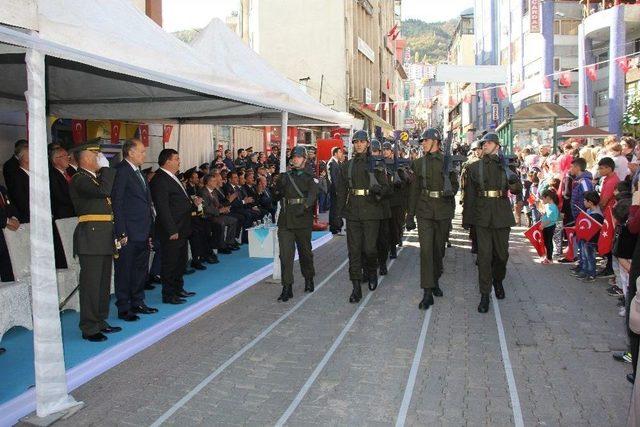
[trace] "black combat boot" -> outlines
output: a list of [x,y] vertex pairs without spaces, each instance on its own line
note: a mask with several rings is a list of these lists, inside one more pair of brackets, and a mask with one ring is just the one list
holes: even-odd
[[443,292],[439,285],[439,281],[437,280],[436,280],[434,289],[433,290],[433,295],[437,297],[441,297],[443,296]]
[[379,270],[379,275],[383,276],[388,274],[388,269],[385,262],[385,264],[380,265]]
[[375,291],[378,285],[378,282],[377,271],[373,271],[369,273],[368,278],[368,287],[370,291]]
[[495,279],[493,281],[493,285],[495,293],[496,298],[500,300],[505,298],[505,293],[504,288],[502,282]]
[[311,293],[314,292],[314,283],[313,278],[308,278],[310,279],[305,279],[305,292]]
[[396,259],[397,257],[397,249],[395,245],[393,245],[390,250],[390,254],[389,258],[392,259]]
[[490,299],[489,294],[482,294],[480,303],[478,307],[478,312],[481,313],[487,313],[489,310],[489,305]]
[[289,301],[288,300],[293,298],[292,287],[292,285],[283,285],[282,294],[278,297],[278,301],[285,302]]
[[349,300],[350,303],[356,303],[360,302],[361,298],[362,298],[361,283],[359,280],[353,280],[352,282],[353,286],[353,290]]
[[424,295],[422,300],[419,304],[419,309],[422,310],[428,310],[430,306],[434,305],[433,292],[431,289],[424,289]]

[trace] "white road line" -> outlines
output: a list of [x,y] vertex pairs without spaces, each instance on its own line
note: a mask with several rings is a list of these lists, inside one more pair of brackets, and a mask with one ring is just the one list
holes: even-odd
[[[361,303],[357,309],[325,355],[300,390],[290,405],[280,418],[275,425],[279,427],[284,425],[299,405],[315,381],[345,337],[360,314],[364,309],[370,299],[375,292],[370,292]],[[383,276],[379,281],[379,285],[382,283],[387,276]],[[395,261],[395,259],[389,263],[389,270]],[[403,247],[398,250],[398,256],[403,249]]]
[[492,292],[492,298],[495,317],[497,325],[502,357],[509,390],[514,420],[514,425],[517,427],[523,427],[524,425],[522,412],[513,371],[510,359],[500,312],[498,301]]
[[[223,371],[257,344],[282,322],[301,307],[314,293],[310,293],[304,297],[293,307],[260,333],[259,335],[228,359],[219,367],[202,381],[194,388],[151,424],[151,427],[156,427],[161,425],[212,381],[223,372]],[[334,271],[315,287],[315,292],[321,288],[336,274],[347,265],[348,260],[344,260]]]
[[424,318],[420,335],[413,361],[406,386],[403,399],[396,423],[396,427],[401,427],[405,425],[407,413],[410,405],[420,363],[430,319],[434,306],[432,306],[427,311]]

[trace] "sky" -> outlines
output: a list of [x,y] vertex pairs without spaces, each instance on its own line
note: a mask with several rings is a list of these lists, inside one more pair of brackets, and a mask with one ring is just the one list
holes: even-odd
[[[239,9],[240,0],[163,0],[163,24],[165,29],[170,32],[186,29],[201,28],[207,25],[212,18],[217,17],[223,19],[230,15],[232,11]],[[474,0],[402,0],[402,13],[403,19],[416,18],[429,22],[447,20],[458,16],[461,11],[473,6]],[[314,1],[312,0],[298,0],[302,1]]]

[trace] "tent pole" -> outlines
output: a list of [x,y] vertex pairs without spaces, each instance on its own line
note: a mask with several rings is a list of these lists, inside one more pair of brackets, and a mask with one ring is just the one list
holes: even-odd
[[35,385],[36,391],[36,413],[39,418],[66,411],[83,403],[74,400],[68,393],[61,332],[61,324],[58,306],[58,291],[54,258],[48,166],[47,145],[47,120],[45,108],[45,55],[31,48],[27,52],[25,58],[28,88],[26,96],[28,106],[29,153],[30,240],[32,304],[33,320]]
[[[281,135],[280,154],[280,165],[279,170],[280,174],[286,173],[287,169],[286,161],[287,161],[286,151],[287,147],[288,121],[288,112],[284,111],[282,113]],[[279,244],[276,233],[274,236],[274,249],[273,270],[272,281],[276,282],[280,282],[281,278],[281,273],[279,253]],[[277,208],[276,217],[276,222],[280,213],[281,205],[279,204]]]
[[354,127],[352,124],[350,127],[349,135],[349,139],[347,142],[348,146],[347,147],[347,159],[351,159],[352,158],[353,150],[353,144],[352,144],[354,132]]
[[557,118],[554,117],[553,120],[553,152],[554,154],[557,153],[558,144],[557,129]]

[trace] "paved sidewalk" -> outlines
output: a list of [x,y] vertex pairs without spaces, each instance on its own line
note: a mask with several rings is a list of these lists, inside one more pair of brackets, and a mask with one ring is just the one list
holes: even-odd
[[[493,306],[488,314],[477,314],[477,275],[465,230],[456,227],[451,238],[455,248],[448,249],[442,286],[445,294],[432,309],[426,339],[406,417],[406,425],[515,425],[510,395],[517,390],[525,425],[563,425],[624,426],[632,386],[624,379],[631,366],[613,360],[610,352],[625,348],[623,321],[617,314],[616,299],[605,295],[606,281],[585,284],[570,277],[566,265],[544,266],[533,262],[534,257],[519,228],[512,233],[510,265],[506,285],[507,298],[499,303],[516,389],[509,390]],[[417,237],[411,236],[381,286],[375,291],[348,330],[344,331],[359,307],[347,303],[350,287],[345,266],[296,310],[168,417],[165,425],[273,425],[282,416],[324,357],[326,362],[287,420],[288,425],[394,425],[399,413],[426,312],[416,309],[421,298]],[[275,302],[280,287],[262,282],[73,392],[74,397],[85,402],[87,407],[60,425],[150,425],[220,366],[304,298],[301,278],[294,287],[294,301],[284,304]],[[346,237],[338,237],[315,252],[317,285],[346,260]],[[347,333],[335,352],[326,355],[341,333]]]

